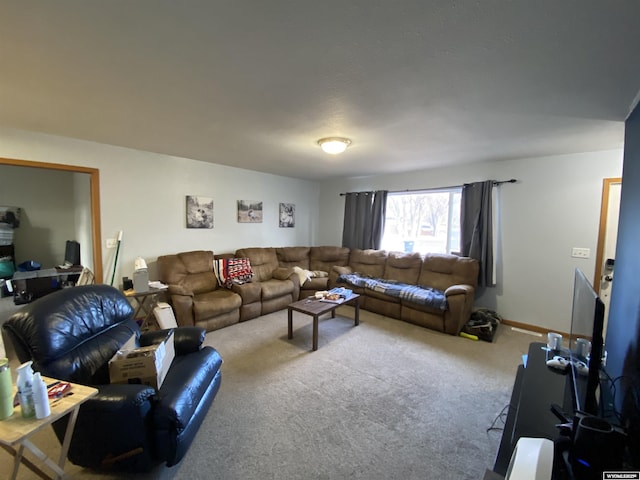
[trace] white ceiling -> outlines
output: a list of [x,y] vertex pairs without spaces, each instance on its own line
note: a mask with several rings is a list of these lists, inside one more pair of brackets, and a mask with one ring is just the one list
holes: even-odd
[[[306,179],[380,174],[475,162],[620,148],[623,142],[624,124],[640,89],[640,0],[605,0],[395,0],[2,0],[0,7],[0,126],[59,135]],[[315,144],[318,138],[337,135],[351,138],[354,144],[341,156],[328,156]]]

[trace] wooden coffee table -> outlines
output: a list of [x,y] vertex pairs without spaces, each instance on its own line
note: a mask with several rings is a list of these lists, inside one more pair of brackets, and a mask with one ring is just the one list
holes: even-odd
[[293,312],[296,311],[313,317],[313,341],[312,350],[316,351],[318,347],[318,324],[319,316],[331,312],[333,318],[335,318],[335,310],[340,306],[348,303],[355,302],[354,306],[355,308],[354,322],[355,326],[359,325],[359,294],[352,294],[350,297],[341,303],[337,303],[325,302],[312,298],[300,300],[288,305],[288,338],[293,339]]

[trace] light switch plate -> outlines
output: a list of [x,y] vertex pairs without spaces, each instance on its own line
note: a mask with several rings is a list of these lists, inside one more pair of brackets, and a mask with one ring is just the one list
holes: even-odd
[[590,250],[589,248],[585,248],[573,247],[571,256],[575,258],[586,258],[584,259],[590,258]]

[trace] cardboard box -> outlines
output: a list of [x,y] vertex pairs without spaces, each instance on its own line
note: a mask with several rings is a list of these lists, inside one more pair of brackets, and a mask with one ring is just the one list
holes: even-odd
[[175,356],[174,339],[173,332],[171,330],[163,342],[145,347],[135,347],[135,335],[115,354],[109,362],[110,383],[146,384],[159,390]]

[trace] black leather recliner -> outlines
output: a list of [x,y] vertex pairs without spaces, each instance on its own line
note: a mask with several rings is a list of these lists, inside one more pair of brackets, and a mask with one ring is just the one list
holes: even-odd
[[[159,390],[140,384],[109,384],[108,361],[133,334],[137,335],[141,346],[153,344],[166,338],[166,331],[140,333],[137,323],[132,319],[133,309],[124,295],[115,288],[105,285],[89,285],[60,290],[39,299],[13,314],[3,326],[6,336],[11,340],[20,363],[33,359],[33,368],[46,376],[96,387],[100,393],[81,406],[68,455],[69,460],[77,465],[91,468],[110,467],[131,471],[146,471],[164,461],[169,467],[179,462],[189,447],[220,386],[222,358],[214,348],[202,345],[205,335],[204,329],[196,327],[179,327],[174,330],[175,358]],[[54,429],[59,440],[63,439],[67,421],[66,417],[54,423]]]

